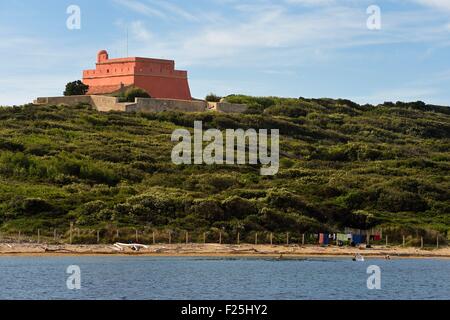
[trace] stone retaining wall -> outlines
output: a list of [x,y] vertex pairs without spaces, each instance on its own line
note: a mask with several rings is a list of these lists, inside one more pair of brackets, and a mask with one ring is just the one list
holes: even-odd
[[92,103],[91,96],[81,95],[77,96],[73,96],[51,97],[47,97],[37,98],[34,102],[35,104],[50,105],[60,105],[75,106],[81,103],[91,104]]
[[118,98],[109,96],[93,95],[85,95],[83,96],[49,97],[37,98],[33,103],[40,105],[60,105],[75,106],[81,103],[89,104],[96,108],[100,112],[118,111],[125,112],[158,112],[169,111],[192,112],[203,112],[209,110],[226,113],[244,113],[247,109],[247,105],[235,104],[220,102],[216,103],[196,100],[175,100],[171,99],[137,98],[134,103],[127,102],[121,103]]
[[159,99],[136,98],[135,105],[127,106],[127,111],[130,112],[136,111],[139,112],[157,112],[170,111],[193,112],[205,112],[207,105],[205,101],[197,101],[181,100]]

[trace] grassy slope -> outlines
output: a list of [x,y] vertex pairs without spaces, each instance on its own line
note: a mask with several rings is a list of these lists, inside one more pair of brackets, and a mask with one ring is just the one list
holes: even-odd
[[[236,96],[229,101],[250,103],[253,114],[243,115],[166,113],[147,115],[111,113],[99,113],[86,106],[76,108],[27,106],[0,109],[0,221],[2,230],[31,230],[68,225],[71,220],[81,227],[104,226],[143,226],[192,230],[212,230],[222,228],[229,232],[259,230],[303,232],[331,229],[347,226],[364,228],[381,225],[413,230],[419,228],[447,231],[450,227],[450,109],[416,104],[404,105],[360,106],[348,101],[268,98],[264,99]],[[171,148],[170,135],[175,128],[193,126],[194,119],[203,120],[207,128],[279,128],[282,135],[281,144],[282,157],[280,173],[274,177],[262,177],[255,166],[174,166],[170,160]]]

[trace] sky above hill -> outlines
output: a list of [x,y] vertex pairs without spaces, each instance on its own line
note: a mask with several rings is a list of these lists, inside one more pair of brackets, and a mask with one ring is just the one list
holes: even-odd
[[[24,104],[39,96],[61,95],[67,82],[82,78],[82,70],[94,68],[96,53],[101,49],[109,50],[110,57],[124,57],[127,53],[127,29],[129,35],[128,48],[129,56],[137,56],[174,59],[178,69],[188,69],[192,94],[199,99],[211,92],[221,95],[236,94],[346,98],[362,103],[380,103],[386,101],[403,101],[422,100],[429,103],[450,105],[450,0],[191,0],[70,0],[14,1],[0,0],[0,105]],[[69,5],[77,5],[81,11],[80,29],[68,29],[67,24]],[[373,21],[373,12],[367,8],[376,4],[380,9],[380,29],[367,28],[367,20],[378,22],[377,16]]]

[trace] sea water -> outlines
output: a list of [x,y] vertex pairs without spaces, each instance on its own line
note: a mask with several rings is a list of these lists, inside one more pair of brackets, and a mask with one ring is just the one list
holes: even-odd
[[[308,258],[285,260],[254,258],[217,258],[113,257],[0,257],[0,299],[175,299],[188,300],[229,299],[233,300],[274,299],[290,300],[307,299],[450,299],[450,260],[440,259],[396,259],[390,260],[368,259],[364,262],[355,262],[348,258]],[[379,266],[381,289],[368,289],[368,266]],[[75,289],[70,284],[75,275],[81,289]],[[76,275],[72,270],[79,270]],[[80,267],[74,269],[69,266]]]

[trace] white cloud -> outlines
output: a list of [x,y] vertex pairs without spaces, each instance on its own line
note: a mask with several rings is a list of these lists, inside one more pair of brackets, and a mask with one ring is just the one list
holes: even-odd
[[154,0],[147,0],[151,3],[158,6],[173,16],[177,16],[191,22],[198,21],[198,17],[184,9],[168,1]]
[[[209,23],[201,26],[194,31],[190,30],[178,32],[174,37],[168,40],[166,35],[158,41],[154,39],[148,44],[143,37],[139,38],[143,43],[140,51],[174,57],[184,65],[213,63],[252,63],[267,59],[272,61],[267,55],[282,57],[287,53],[300,55],[310,51],[313,56],[318,49],[335,46],[340,46],[344,42],[367,33],[365,26],[365,12],[351,9],[336,8],[332,10],[324,9],[320,15],[312,13],[296,14],[289,13],[284,7],[274,6],[269,10],[251,10],[247,13],[248,19],[237,21],[231,18],[216,24]],[[139,24],[140,33],[145,34],[151,31],[143,24]],[[294,64],[299,57],[289,61]],[[281,59],[274,59],[279,62],[286,63]],[[239,7],[242,13],[245,8]]]
[[368,98],[368,100],[374,103],[382,103],[386,101],[390,101],[394,102],[399,101],[408,101],[429,100],[438,94],[439,90],[435,88],[427,87],[401,87],[399,88],[388,89],[377,92],[369,97],[365,97],[366,102]]
[[132,34],[132,36],[139,40],[140,41],[148,41],[152,40],[154,36],[153,35],[144,25],[142,21],[135,21],[130,24],[130,30]]
[[335,4],[336,2],[336,0],[285,0],[287,3],[292,4],[302,5],[309,6],[321,6]]
[[14,35],[16,36],[11,36],[4,38],[0,42],[0,50],[4,50],[14,48],[21,46],[26,47],[30,47],[34,46],[40,42],[36,38],[23,36],[19,35]]
[[3,76],[0,80],[0,105],[8,105],[30,103],[38,96],[61,95],[67,82],[80,79],[82,75],[81,71],[85,66],[82,61],[94,61],[96,48],[72,42],[69,37],[61,39],[57,42],[51,36],[33,36],[33,32],[20,32],[9,25],[2,25],[0,20],[0,38],[4,40],[0,41],[0,56],[9,63],[2,64],[1,69]]
[[79,79],[80,73],[77,69],[71,74],[66,73],[62,74],[55,73],[50,75],[42,73],[33,73],[14,75],[9,75],[7,79],[0,79],[0,105],[18,105],[30,103],[40,96],[61,96],[63,93],[65,84],[76,79]]
[[156,0],[114,0],[114,2],[122,6],[139,14],[151,17],[156,17],[168,20],[168,19],[175,20],[178,18],[181,18],[187,21],[194,22],[199,20],[197,16],[189,12],[181,7],[174,4],[168,1]]
[[137,13],[142,14],[148,16],[155,17],[166,18],[166,16],[163,12],[148,5],[140,1],[132,0],[114,0],[114,2],[127,8]]
[[367,14],[360,6],[342,5],[325,6],[312,11],[291,11],[288,7],[268,1],[253,3],[233,3],[232,9],[239,11],[239,18],[230,15],[219,22],[198,23],[176,33],[160,35],[155,33],[151,41],[147,41],[145,35],[153,33],[143,22],[136,26],[136,40],[140,41],[139,55],[144,55],[173,58],[184,67],[197,64],[206,66],[219,64],[237,66],[264,66],[268,68],[274,66],[297,65],[330,57],[332,52],[342,48],[399,43],[439,43],[448,38],[447,28],[437,24],[435,15],[418,11],[390,12],[383,13],[383,24],[381,32],[374,33],[366,29]]
[[428,6],[433,8],[442,9],[450,11],[450,0],[412,0],[422,5]]

